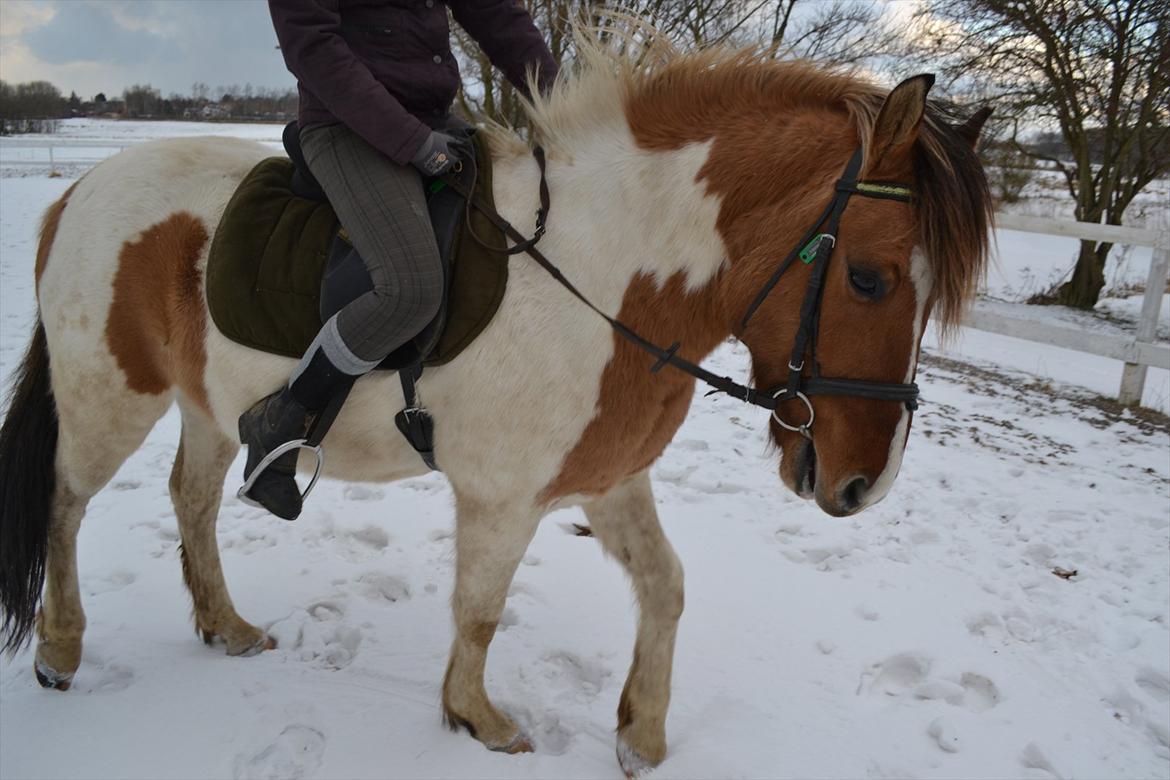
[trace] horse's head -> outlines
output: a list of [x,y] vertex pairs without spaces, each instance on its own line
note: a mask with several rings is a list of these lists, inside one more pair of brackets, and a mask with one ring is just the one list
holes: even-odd
[[[899,470],[915,404],[863,389],[856,380],[900,386],[913,382],[926,321],[934,309],[945,326],[954,325],[985,262],[988,210],[985,180],[973,147],[987,111],[958,126],[946,123],[940,109],[926,102],[932,76],[918,76],[903,82],[886,97],[869,121],[824,108],[802,111],[795,120],[764,131],[776,161],[753,176],[772,197],[759,199],[723,229],[733,257],[727,278],[728,310],[743,312],[783,259],[821,217],[852,154],[864,142],[865,160],[859,179],[880,185],[851,195],[842,214],[831,258],[825,266],[818,321],[814,316],[807,348],[796,347],[805,361],[804,375],[853,380],[852,386],[832,388],[827,394],[783,395],[771,423],[771,436],[781,451],[780,476],[788,487],[837,517],[851,514],[879,501],[889,490]],[[807,264],[797,260],[747,322],[738,320],[735,333],[750,349],[757,388],[782,388],[788,383],[810,277],[825,260],[823,253]],[[897,182],[913,191],[909,202],[882,196],[881,183]]]

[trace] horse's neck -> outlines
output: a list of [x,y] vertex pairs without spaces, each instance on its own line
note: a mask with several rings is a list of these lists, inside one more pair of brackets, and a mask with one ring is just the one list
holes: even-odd
[[[599,134],[567,153],[551,153],[547,168],[551,199],[547,233],[538,246],[595,305],[635,327],[690,344],[702,342],[707,351],[729,334],[717,320],[714,281],[727,253],[715,226],[720,204],[697,175],[707,159],[710,144],[693,144],[675,151],[648,151],[637,147],[627,131]],[[497,205],[503,215],[524,232],[530,232],[537,199],[538,171],[531,157],[505,159],[497,163],[494,177]],[[690,316],[675,317],[684,308]]]

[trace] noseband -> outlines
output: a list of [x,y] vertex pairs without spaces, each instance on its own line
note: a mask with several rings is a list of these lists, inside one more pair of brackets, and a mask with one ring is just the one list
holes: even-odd
[[[809,397],[816,395],[857,397],[902,403],[908,410],[916,410],[919,390],[915,383],[886,383],[844,378],[821,377],[816,355],[816,346],[824,283],[842,215],[851,195],[905,202],[912,200],[910,187],[898,183],[857,180],[862,158],[860,148],[855,152],[835,186],[835,195],[822,214],[777,268],[755,297],[741,321],[744,328],[787,270],[798,260],[813,267],[801,307],[799,324],[788,366],[787,382],[764,391],[719,376],[678,356],[680,341],[663,349],[599,309],[564,276],[562,272],[534,246],[543,234],[549,206],[543,149],[535,147],[534,154],[540,170],[540,207],[537,212],[537,235],[528,239],[490,207],[470,196],[470,190],[455,178],[444,181],[468,198],[468,204],[476,208],[518,244],[510,249],[490,248],[510,254],[527,253],[563,287],[601,317],[622,337],[657,359],[650,370],[656,374],[664,365],[671,365],[712,387],[710,394],[721,392],[747,403],[769,410],[777,424],[810,439],[815,412]],[[806,406],[809,418],[800,424],[789,423],[778,415],[778,405],[793,398],[801,400]]]
[[[772,418],[782,427],[809,437],[815,413],[809,395],[848,396],[898,402],[911,411],[917,408],[919,389],[915,383],[885,383],[851,379],[822,377],[816,355],[817,338],[823,298],[823,287],[835,245],[841,217],[852,195],[909,202],[911,198],[911,188],[898,183],[856,180],[863,159],[859,148],[851,158],[841,179],[836,182],[834,198],[757,294],[741,320],[742,331],[785,273],[798,260],[812,266],[800,312],[800,319],[788,366],[787,382],[768,390],[773,403]],[[801,400],[807,409],[807,421],[793,425],[779,416],[778,404],[793,398]]]

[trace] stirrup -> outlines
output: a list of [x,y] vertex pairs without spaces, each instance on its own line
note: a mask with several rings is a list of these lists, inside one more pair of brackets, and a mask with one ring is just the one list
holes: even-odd
[[278,446],[268,453],[259,463],[237,492],[236,497],[245,504],[259,508],[265,508],[264,505],[247,495],[248,491],[254,486],[259,476],[280,457],[295,449],[306,449],[314,453],[316,457],[316,466],[311,480],[300,496],[303,503],[317,483],[322,470],[324,458],[324,451],[320,445],[310,445],[306,439],[294,439]]

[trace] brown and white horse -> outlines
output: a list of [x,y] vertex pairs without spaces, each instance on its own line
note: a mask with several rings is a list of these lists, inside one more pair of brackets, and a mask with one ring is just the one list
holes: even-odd
[[[845,211],[824,291],[817,354],[826,375],[893,383],[912,381],[928,315],[954,326],[985,264],[990,199],[973,147],[983,117],[959,126],[927,99],[930,77],[910,78],[888,94],[854,77],[737,51],[674,55],[651,69],[589,49],[576,73],[530,109],[532,124],[549,151],[548,180],[554,207],[541,248],[594,303],[659,344],[682,343],[681,356],[697,362],[730,336],[748,345],[759,387],[782,383],[809,268],[798,263],[744,329],[738,324],[753,296],[833,196],[834,182],[857,147],[864,149],[864,177],[908,183],[916,193],[911,203],[855,197]],[[35,268],[40,317],[0,435],[0,582],[8,649],[19,647],[37,627],[36,674],[45,686],[67,689],[80,662],[84,623],[74,545],[86,506],[175,401],[181,409],[182,434],[170,483],[197,629],[207,641],[218,636],[232,655],[250,655],[273,645],[264,632],[238,615],[226,588],[214,531],[225,475],[237,452],[236,421],[241,412],[286,381],[293,361],[233,344],[210,325],[203,283],[208,246],[225,205],[241,179],[269,150],[249,141],[203,138],[144,143],[99,164],[45,214]],[[683,603],[683,570],[658,522],[648,472],[685,418],[695,381],[672,367],[651,374],[652,358],[621,339],[527,257],[512,258],[507,292],[495,320],[456,361],[424,375],[419,394],[436,419],[435,451],[457,499],[455,637],[443,690],[445,716],[494,750],[531,749],[515,723],[490,703],[483,682],[485,660],[515,570],[542,517],[559,506],[582,505],[595,537],[630,573],[641,607],[633,659],[618,711],[618,758],[630,775],[663,760],[674,641]],[[901,463],[912,413],[898,403],[857,397],[817,396],[813,441],[771,423],[783,483],[834,515],[873,505],[889,491]],[[425,467],[391,422],[404,401],[396,378],[379,374],[359,381],[327,441],[327,474],[350,481],[391,481],[423,474]],[[495,200],[501,213],[516,225],[529,225],[537,191],[538,168],[517,137],[493,134]],[[844,488],[860,479],[867,489],[844,500]]]

